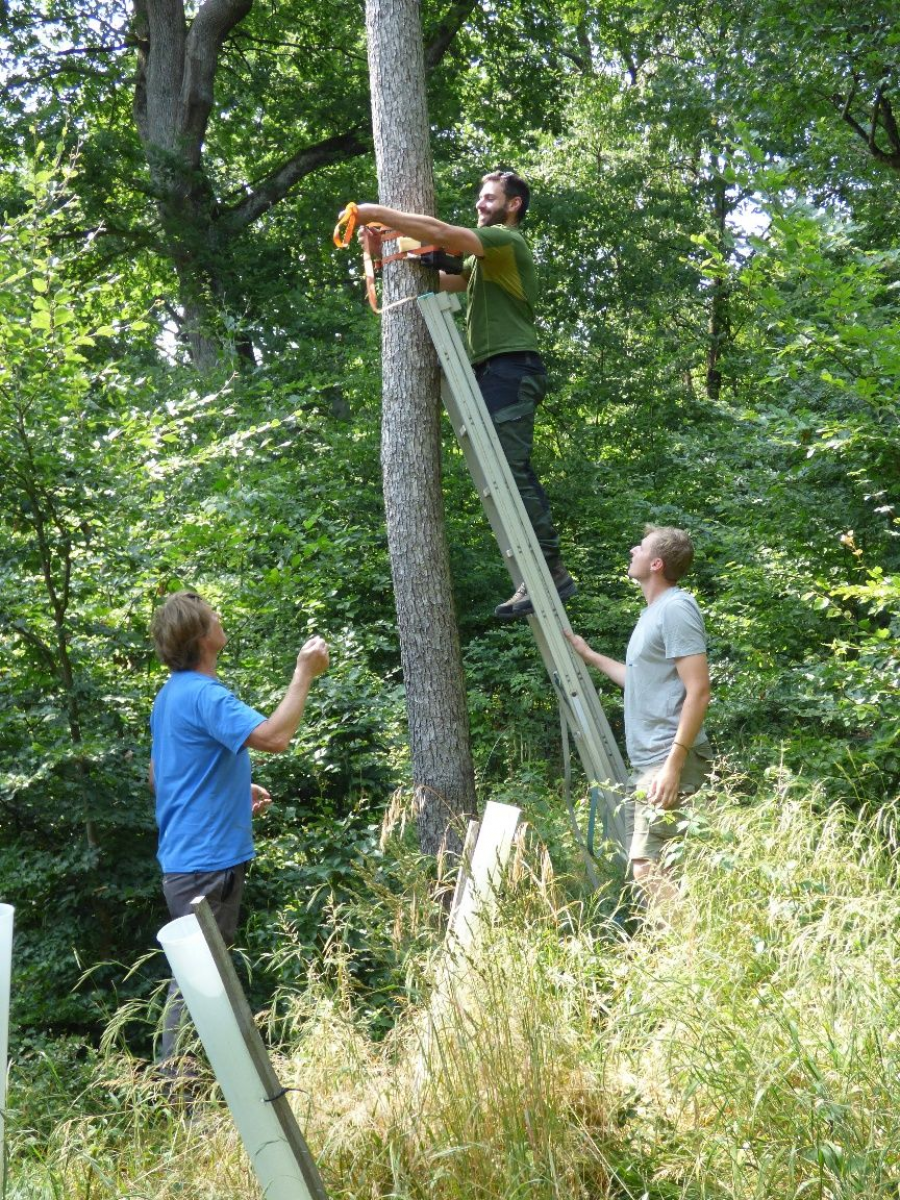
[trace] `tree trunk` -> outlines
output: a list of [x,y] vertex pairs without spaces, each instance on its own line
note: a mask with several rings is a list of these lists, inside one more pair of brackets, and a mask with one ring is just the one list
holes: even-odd
[[165,252],[176,268],[183,331],[194,365],[203,372],[216,365],[223,349],[216,334],[216,306],[214,300],[223,290],[217,267],[219,249],[215,228],[215,197],[202,168],[202,151],[214,97],[214,81],[224,37],[250,12],[254,0],[205,0],[188,26],[183,0],[134,0],[135,32],[138,43],[138,63],[133,112],[152,180],[163,233]]
[[[717,275],[713,280],[709,302],[706,381],[706,393],[708,398],[715,401],[719,399],[722,384],[721,355],[729,336],[729,288],[727,280],[723,275]],[[718,172],[712,179],[714,232],[723,256],[723,265],[727,258],[726,236],[729,208],[726,179]]]
[[[382,319],[383,387],[382,460],[387,527],[404,675],[420,844],[424,852],[437,853],[445,846],[459,853],[464,820],[476,807],[464,680],[445,532],[440,467],[440,396],[437,357],[414,299],[385,313]],[[434,198],[425,89],[424,56],[418,0],[365,0],[376,159],[381,202],[394,208],[433,213]],[[436,286],[434,276],[420,267],[401,262],[386,269],[383,306]]]

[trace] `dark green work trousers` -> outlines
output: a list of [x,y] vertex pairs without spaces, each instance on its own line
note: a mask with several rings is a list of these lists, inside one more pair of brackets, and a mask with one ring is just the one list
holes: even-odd
[[515,352],[495,356],[475,365],[474,372],[514,480],[548,565],[551,569],[560,562],[559,536],[552,522],[548,498],[532,467],[531,458],[536,410],[547,392],[547,373],[540,356],[530,352]]

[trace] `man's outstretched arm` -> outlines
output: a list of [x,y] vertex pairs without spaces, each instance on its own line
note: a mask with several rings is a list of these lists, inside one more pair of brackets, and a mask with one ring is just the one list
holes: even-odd
[[410,213],[376,204],[364,203],[357,206],[359,224],[380,224],[395,230],[402,235],[414,238],[425,244],[437,245],[456,255],[482,257],[484,253],[481,241],[473,229],[451,225],[436,218],[422,214]]
[[329,663],[328,645],[321,637],[315,636],[307,640],[299,652],[292,678],[284,697],[272,715],[253,730],[244,744],[250,748],[271,753],[280,753],[287,749],[298,727],[304,711],[306,699],[313,680],[327,670]]

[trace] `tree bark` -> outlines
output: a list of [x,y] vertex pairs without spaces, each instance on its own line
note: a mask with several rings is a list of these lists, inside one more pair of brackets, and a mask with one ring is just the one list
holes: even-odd
[[[387,528],[400,638],[420,844],[424,852],[461,851],[464,820],[477,809],[463,672],[445,532],[440,463],[440,390],[437,357],[413,297],[437,283],[434,274],[400,261],[386,269],[383,307],[408,297],[409,301],[384,313],[382,320],[383,390],[382,461]],[[365,0],[376,159],[381,203],[406,210],[433,213],[434,195],[425,88],[425,66],[418,0]]]
[[221,293],[214,219],[215,200],[202,166],[202,151],[214,98],[214,84],[221,48],[227,35],[251,11],[253,0],[205,0],[188,26],[183,0],[134,0],[135,32],[138,42],[138,65],[134,102],[134,118],[150,171],[163,233],[165,253],[173,263],[178,281],[183,334],[189,346],[192,362],[201,372],[214,367],[223,349],[215,333],[215,301]]
[[[721,357],[729,338],[729,288],[727,280],[718,274],[713,280],[709,299],[706,380],[706,393],[708,398],[715,401],[720,398],[722,382]],[[728,256],[725,245],[729,208],[726,179],[718,172],[713,175],[712,182],[714,234],[723,253],[723,263]]]

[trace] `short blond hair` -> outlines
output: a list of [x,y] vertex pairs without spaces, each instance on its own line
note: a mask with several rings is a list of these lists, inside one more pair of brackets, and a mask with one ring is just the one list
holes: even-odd
[[169,595],[161,606],[152,615],[150,630],[159,659],[173,671],[185,671],[194,669],[200,661],[200,639],[208,634],[212,623],[213,611],[197,592],[182,590]]
[[663,575],[668,582],[677,583],[689,570],[694,558],[694,547],[690,537],[684,530],[669,526],[659,527],[648,523],[644,530],[645,536],[650,537],[652,553],[663,560]]

